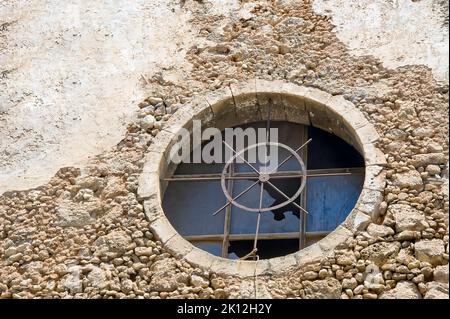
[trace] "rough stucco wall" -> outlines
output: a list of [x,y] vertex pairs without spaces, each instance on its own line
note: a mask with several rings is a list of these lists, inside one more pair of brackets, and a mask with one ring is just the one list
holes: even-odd
[[336,0],[316,0],[313,7],[316,13],[329,15],[336,28],[337,37],[347,45],[352,53],[359,56],[368,55],[374,56],[380,59],[387,68],[395,68],[401,66],[422,64],[430,67],[436,80],[448,83],[449,76],[448,71],[449,38],[448,29],[448,1],[438,0],[422,0],[418,1],[404,0],[394,0],[390,1],[376,0],[367,2]]
[[[186,69],[158,68],[144,71],[150,83],[145,88],[146,94],[163,98],[169,108],[155,107],[155,99],[147,99],[136,106],[137,118],[130,123],[120,143],[90,160],[80,168],[63,168],[46,183],[31,191],[9,192],[0,196],[0,292],[2,297],[92,297],[195,298],[254,297],[254,281],[218,277],[209,271],[198,269],[170,255],[150,231],[150,223],[145,218],[142,204],[137,197],[137,186],[146,150],[176,108],[197,94],[256,77],[268,80],[283,80],[320,89],[336,95],[342,95],[360,109],[381,135],[379,146],[387,156],[386,172],[388,185],[382,195],[385,208],[379,225],[368,223],[347,242],[343,243],[324,260],[301,269],[294,269],[281,276],[258,278],[258,297],[347,298],[369,298],[388,297],[419,298],[448,297],[448,195],[445,191],[446,163],[448,159],[448,85],[434,82],[436,75],[426,66],[412,64],[392,70],[381,57],[360,57],[348,48],[332,24],[333,19],[314,13],[311,2],[284,1],[237,4],[229,0],[219,9],[208,3],[185,1],[183,8],[173,3],[166,6],[189,17],[188,29],[193,30],[195,37],[180,46],[186,53],[179,56]],[[379,286],[364,286],[364,275],[372,263],[380,267],[382,280]],[[19,68],[2,79],[2,86],[21,85],[14,77]],[[413,211],[413,221],[402,218],[402,211]],[[2,141],[12,133],[2,128]],[[14,128],[15,118],[2,122]],[[228,12],[226,8],[239,8],[238,12]],[[161,32],[162,39],[171,33]],[[138,71],[133,79],[138,84]]]
[[187,23],[188,13],[179,9],[172,11],[176,6],[166,1],[107,1],[103,2],[81,1],[29,1],[15,0],[0,3],[0,41],[1,45],[0,110],[0,193],[9,190],[35,187],[49,180],[60,167],[78,164],[118,143],[124,136],[126,125],[135,117],[136,105],[146,94],[140,74],[152,74],[164,68],[175,68],[181,73],[187,66],[183,57],[193,36],[193,31]]

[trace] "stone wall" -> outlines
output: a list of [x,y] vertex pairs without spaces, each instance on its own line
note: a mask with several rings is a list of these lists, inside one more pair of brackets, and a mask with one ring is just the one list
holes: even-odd
[[[2,298],[46,297],[65,298],[233,298],[249,297],[300,298],[448,298],[448,85],[436,82],[430,69],[424,66],[411,65],[393,69],[386,69],[380,60],[370,56],[356,57],[349,53],[347,47],[336,38],[330,18],[314,13],[310,2],[279,1],[243,4],[243,8],[235,19],[223,19],[219,16],[203,14],[204,8],[197,2],[187,1],[184,8],[192,12],[191,22],[205,40],[204,44],[191,47],[186,56],[192,67],[183,77],[182,81],[176,81],[162,73],[149,78],[149,97],[136,106],[139,118],[129,125],[126,135],[116,147],[94,158],[86,166],[61,168],[48,184],[26,191],[12,191],[0,195],[0,293]],[[187,105],[197,96],[256,78],[272,81],[280,80],[338,95],[354,104],[381,136],[377,145],[384,154],[387,162],[383,169],[387,184],[383,192],[379,218],[375,222],[361,220],[362,226],[321,259],[280,273],[261,275],[257,277],[221,276],[210,269],[201,269],[168,251],[151,230],[138,190],[139,177],[152,154],[148,149],[157,141],[163,138],[166,123],[182,105]]]

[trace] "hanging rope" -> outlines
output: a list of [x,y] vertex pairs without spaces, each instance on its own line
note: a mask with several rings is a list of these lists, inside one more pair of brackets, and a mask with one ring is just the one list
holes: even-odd
[[257,282],[258,278],[257,273],[257,265],[259,260],[259,256],[257,253],[257,248],[255,247],[254,246],[253,250],[246,255],[238,259],[241,260],[246,260],[252,257],[254,257],[253,258],[255,262],[254,272],[253,276],[254,280],[254,299],[257,299]]

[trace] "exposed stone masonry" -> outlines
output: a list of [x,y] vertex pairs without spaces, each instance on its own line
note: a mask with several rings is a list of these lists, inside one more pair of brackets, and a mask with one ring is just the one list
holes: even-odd
[[5,298],[226,298],[255,297],[254,278],[222,277],[212,271],[199,269],[167,251],[153,233],[144,213],[143,202],[137,194],[138,182],[146,158],[152,158],[146,151],[156,139],[163,138],[165,123],[178,108],[200,94],[254,79],[279,80],[322,90],[333,95],[341,95],[356,106],[377,130],[380,137],[377,145],[386,155],[385,172],[387,184],[382,193],[379,215],[374,224],[362,214],[354,217],[359,229],[336,247],[326,258],[298,268],[287,268],[285,273],[259,276],[256,287],[257,297],[287,298],[448,298],[448,86],[439,85],[434,81],[430,70],[422,66],[408,66],[392,70],[383,68],[379,61],[369,56],[359,58],[349,55],[345,46],[336,39],[329,18],[313,14],[309,0],[295,5],[288,1],[278,1],[273,4],[246,4],[241,14],[232,21],[224,17],[203,15],[201,4],[186,1],[185,7],[193,12],[192,22],[201,29],[200,35],[209,41],[207,46],[193,46],[186,57],[193,65],[180,86],[161,75],[150,79],[149,98],[139,104],[138,120],[131,124],[122,142],[113,149],[93,159],[88,167],[60,169],[50,182],[33,190],[7,193],[0,196],[0,297]]

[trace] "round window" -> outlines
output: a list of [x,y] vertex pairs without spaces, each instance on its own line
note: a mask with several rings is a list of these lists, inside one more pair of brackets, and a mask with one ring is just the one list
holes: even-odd
[[149,147],[142,173],[139,179],[138,195],[144,202],[144,209],[152,231],[170,253],[198,267],[218,274],[244,277],[259,274],[284,272],[290,267],[299,267],[322,259],[356,232],[363,231],[371,221],[377,221],[383,213],[382,204],[385,181],[385,155],[374,145],[379,138],[375,129],[355,106],[340,96],[333,96],[317,89],[302,87],[279,81],[257,81],[233,85],[198,97],[182,106],[167,122]]

